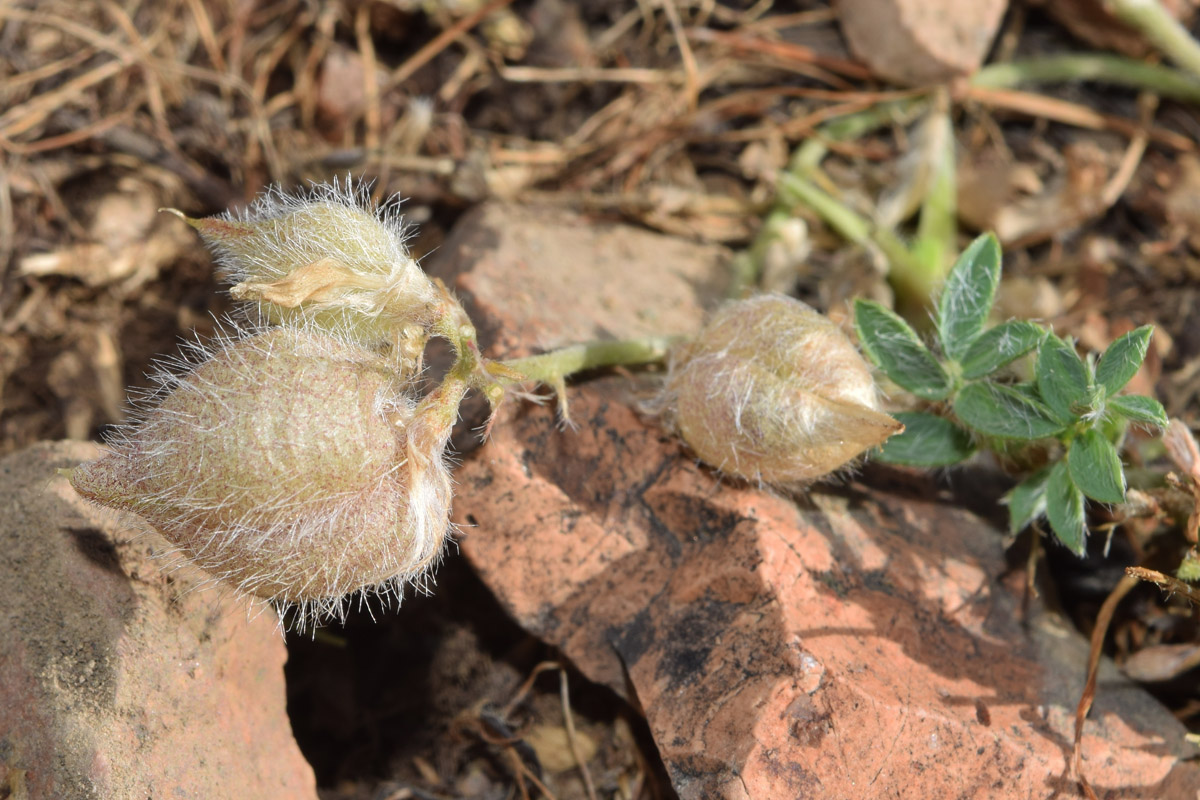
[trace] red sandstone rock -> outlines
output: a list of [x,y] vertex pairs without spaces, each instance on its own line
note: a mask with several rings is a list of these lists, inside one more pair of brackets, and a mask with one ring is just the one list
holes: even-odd
[[[509,405],[487,444],[470,455],[457,473],[456,518],[466,527],[461,549],[521,625],[560,648],[585,674],[640,704],[681,798],[992,798],[1078,796],[1068,765],[1075,707],[1085,670],[1086,646],[1061,618],[1036,609],[1024,630],[1018,594],[997,581],[1006,569],[998,533],[968,511],[916,498],[853,489],[817,490],[797,501],[718,479],[681,449],[679,442],[634,410],[634,391],[617,377],[569,390],[576,430],[558,431],[552,409]],[[619,227],[584,229],[582,219],[536,225],[525,210],[484,209],[455,233],[434,271],[481,298],[470,309],[481,331],[499,332],[503,346],[548,332],[573,340],[598,327],[620,335],[656,306],[680,314],[675,330],[698,326],[698,302],[688,285],[719,286],[718,260],[710,256],[690,280],[673,284],[671,276],[698,268],[666,258],[656,236]],[[1200,789],[1200,771],[1181,759],[1190,752],[1181,726],[1157,703],[1106,668],[1084,738],[1086,773],[1102,797],[1191,797]],[[665,288],[650,299],[624,289],[637,283],[688,288],[682,295]],[[606,257],[615,242],[639,242],[618,264]],[[589,305],[606,296],[620,301],[610,308]],[[516,275],[508,294],[491,291]],[[574,251],[564,277],[563,251]],[[587,292],[571,290],[576,275]]]
[[719,301],[729,280],[724,270],[725,249],[681,240],[626,225],[590,222],[585,217],[559,209],[516,207],[494,203],[484,205],[467,214],[431,259],[430,273],[441,278],[468,304],[482,341],[508,357],[602,337],[619,338],[694,332],[701,325],[704,311]]
[[84,502],[55,471],[97,456],[95,446],[81,443],[43,443],[0,461],[0,528],[4,532],[0,561],[0,797],[57,800],[61,798],[232,798],[315,799],[315,779],[292,737],[285,706],[283,668],[287,652],[269,608],[250,619],[251,605],[215,590],[198,591],[205,576],[163,557],[169,545],[128,515],[117,515]]
[[943,82],[972,73],[980,66],[990,47],[1008,4],[1006,0],[863,0],[837,0],[835,5],[843,33],[851,50],[879,76],[901,85],[914,86]]
[[[1055,615],[1036,613],[1031,638],[1022,630],[1019,598],[995,580],[1005,569],[999,534],[969,512],[913,498],[814,491],[802,505],[758,490],[719,482],[629,407],[629,391],[612,379],[572,392],[577,431],[556,431],[551,411],[536,409],[496,428],[493,439],[460,468],[459,521],[470,525],[461,549],[522,625],[560,647],[587,675],[640,702],[680,797],[1040,797],[1057,788],[1076,796],[1067,764],[1087,648]],[[1119,791],[1123,797],[1173,797],[1200,790],[1200,772],[1185,762],[1184,729],[1147,695],[1124,684],[1109,670],[1084,735],[1087,775],[1099,792]]]

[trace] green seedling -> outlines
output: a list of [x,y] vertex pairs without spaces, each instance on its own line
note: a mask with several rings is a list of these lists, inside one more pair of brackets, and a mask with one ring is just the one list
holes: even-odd
[[[1117,338],[1099,358],[1081,358],[1072,342],[1033,322],[1014,320],[987,327],[1001,273],[1001,251],[994,235],[977,238],[957,260],[948,275],[934,313],[937,349],[929,348],[903,318],[873,301],[855,301],[855,325],[867,356],[894,383],[924,401],[926,409],[896,414],[906,429],[881,447],[876,457],[885,462],[926,467],[946,467],[969,459],[980,447],[1006,452],[1014,446],[1048,440],[1056,457],[1024,479],[1007,495],[1011,532],[1016,533],[1044,515],[1058,540],[1081,556],[1086,543],[1085,499],[1106,504],[1124,503],[1127,483],[1118,448],[1127,425],[1134,424],[1164,430],[1169,422],[1161,404],[1151,397],[1119,394],[1143,363],[1153,330],[1146,325]],[[1032,379],[1021,379],[1011,365],[1023,356],[1032,359]]]

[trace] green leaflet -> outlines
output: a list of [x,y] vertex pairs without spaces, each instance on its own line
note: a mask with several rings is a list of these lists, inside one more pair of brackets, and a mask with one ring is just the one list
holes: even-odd
[[1078,355],[1072,346],[1059,337],[1051,335],[1046,338],[1039,352],[1036,370],[1036,381],[1039,394],[1044,402],[1053,412],[1057,419],[1065,424],[1075,421],[1080,414],[1082,406],[1089,400],[1090,379],[1087,366]]
[[1047,481],[1045,497],[1046,515],[1057,538],[1075,554],[1082,556],[1085,550],[1086,532],[1084,513],[1084,496],[1072,481],[1066,461],[1060,461],[1052,467]]
[[976,449],[971,440],[969,433],[945,418],[922,412],[900,412],[892,415],[906,426],[902,433],[892,437],[880,448],[876,455],[879,460],[889,463],[925,467],[941,467],[956,464],[965,460],[975,453]]
[[1071,444],[1067,457],[1068,468],[1073,482],[1084,495],[1096,501],[1104,503],[1120,503],[1125,501],[1125,480],[1119,456],[1114,445],[1097,430],[1088,430],[1076,438]]
[[1006,495],[1005,500],[1009,508],[1010,526],[1010,533],[1016,535],[1046,511],[1046,492],[1048,480],[1051,472],[1051,467],[1044,467],[1027,478],[1015,487]]
[[1110,397],[1107,403],[1108,408],[1136,424],[1154,426],[1164,431],[1169,423],[1168,417],[1161,403],[1153,398],[1141,395],[1119,395],[1114,397]]
[[942,349],[948,358],[960,362],[969,348],[980,335],[992,306],[1001,271],[1001,253],[999,243],[994,234],[986,234],[979,237],[966,248],[949,272],[939,300],[937,326]]
[[1012,320],[996,326],[984,332],[967,350],[961,360],[963,377],[968,380],[978,379],[990,374],[1031,351],[1046,337],[1047,333],[1044,329],[1034,323],[1023,320]]
[[859,299],[854,302],[856,328],[865,353],[893,382],[920,397],[932,400],[939,400],[948,397],[952,387],[951,379],[934,356],[905,321],[895,313],[872,301]]
[[1113,341],[1102,356],[1096,370],[1096,382],[1103,386],[1110,397],[1120,391],[1133,377],[1144,361],[1153,332],[1153,326],[1146,325],[1128,333]]
[[1062,431],[1065,426],[1057,420],[1046,406],[1024,392],[1012,387],[984,382],[967,385],[958,394],[953,403],[955,414],[967,425],[984,434],[1008,438],[1031,440],[1052,436]]

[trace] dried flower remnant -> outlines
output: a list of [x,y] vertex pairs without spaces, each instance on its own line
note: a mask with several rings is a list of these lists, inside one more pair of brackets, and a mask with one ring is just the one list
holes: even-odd
[[778,295],[767,295],[730,303],[720,309],[695,339],[674,350],[662,402],[682,437],[702,460],[722,471],[757,482],[786,486],[810,482],[835,471],[903,429],[903,425],[881,411],[871,370],[845,334],[831,321],[799,301]]
[[247,301],[257,313],[256,323],[312,325],[371,347],[407,343],[408,356],[419,358],[426,337],[444,314],[444,297],[411,256],[406,245],[407,234],[394,201],[374,211],[365,192],[351,189],[348,180],[345,189],[337,183],[316,187],[307,195],[291,195],[275,189],[260,196],[245,212],[201,219],[186,219],[215,252],[227,278],[234,284],[230,292],[235,299]]
[[133,511],[147,520],[196,564],[239,590],[301,609],[300,623],[342,610],[342,597],[360,588],[388,595],[410,581],[420,581],[441,552],[448,528],[451,480],[443,455],[467,382],[452,372],[437,389],[419,402],[388,360],[373,351],[319,332],[274,327],[262,333],[219,341],[210,357],[186,374],[163,376],[164,399],[112,445],[108,454],[75,470],[70,480],[81,494],[103,505]]

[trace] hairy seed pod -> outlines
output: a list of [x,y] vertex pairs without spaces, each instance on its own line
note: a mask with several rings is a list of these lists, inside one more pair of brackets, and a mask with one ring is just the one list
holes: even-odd
[[188,221],[215,252],[228,280],[233,283],[232,296],[252,303],[252,321],[320,328],[369,346],[390,344],[411,336],[413,326],[427,328],[434,320],[440,297],[433,283],[407,251],[407,234],[394,202],[372,211],[366,193],[336,184],[315,187],[309,196],[295,196],[275,189],[261,196],[244,213]]
[[422,576],[441,553],[447,531],[452,479],[442,457],[466,384],[450,378],[419,403],[383,356],[320,332],[275,327],[262,333],[219,343],[210,358],[186,374],[167,379],[162,402],[145,413],[142,423],[124,432],[104,457],[78,467],[70,480],[81,494],[101,504],[135,512],[152,524],[190,560],[239,590],[301,608],[301,619],[339,612],[343,595],[364,588],[387,594]]
[[880,411],[876,388],[868,365],[842,331],[830,320],[801,302],[779,295],[765,295],[728,304],[721,308],[695,338],[673,351],[662,403],[684,440],[702,460],[724,472],[758,482],[785,486],[805,483],[830,474],[904,428],[900,423]]

